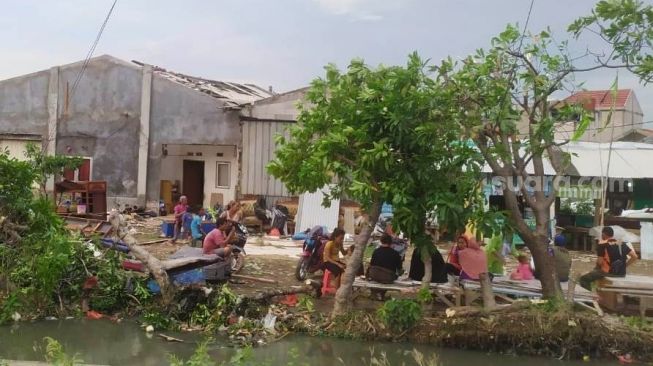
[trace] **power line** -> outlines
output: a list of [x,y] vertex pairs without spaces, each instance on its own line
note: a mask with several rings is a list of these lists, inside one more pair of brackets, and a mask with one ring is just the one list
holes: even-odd
[[70,95],[70,101],[72,99],[79,84],[88,65],[99,42],[105,28],[109,20],[118,0],[114,0],[112,5],[107,14],[100,28],[94,41],[85,57],[82,67],[80,71],[77,75],[72,87]]

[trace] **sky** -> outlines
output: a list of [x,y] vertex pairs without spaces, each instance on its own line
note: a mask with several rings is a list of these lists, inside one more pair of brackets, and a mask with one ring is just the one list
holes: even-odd
[[[138,60],[179,72],[211,79],[252,83],[281,92],[306,86],[312,79],[324,75],[324,64],[334,63],[343,69],[352,58],[362,58],[369,64],[405,64],[407,55],[415,50],[424,58],[437,62],[445,57],[462,58],[480,48],[489,46],[490,39],[512,22],[524,26],[530,4],[528,0],[197,0],[119,0],[93,55],[109,54],[125,60]],[[0,80],[84,59],[111,5],[114,0],[0,0]],[[589,14],[595,0],[535,0],[528,29],[537,32],[549,26],[557,40],[567,39],[566,26],[577,17]],[[621,70],[619,77],[619,87],[634,89],[644,112],[644,121],[653,120],[653,86],[641,86],[635,77]],[[615,70],[585,74],[577,80],[590,89],[609,89],[615,78]],[[572,43],[572,51],[580,55],[587,47],[600,49],[601,45],[595,40],[588,39]]]

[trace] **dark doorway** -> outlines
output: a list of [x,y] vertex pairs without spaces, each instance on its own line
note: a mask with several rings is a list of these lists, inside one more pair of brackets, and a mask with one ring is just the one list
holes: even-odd
[[189,206],[200,206],[203,204],[204,192],[204,161],[184,160],[183,165],[182,188],[183,194],[187,196]]

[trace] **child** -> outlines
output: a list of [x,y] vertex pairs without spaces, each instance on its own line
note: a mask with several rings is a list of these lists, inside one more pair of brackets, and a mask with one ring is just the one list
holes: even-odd
[[513,280],[530,280],[535,279],[530,265],[529,257],[521,253],[517,258],[519,262],[518,267],[511,273],[510,278]]

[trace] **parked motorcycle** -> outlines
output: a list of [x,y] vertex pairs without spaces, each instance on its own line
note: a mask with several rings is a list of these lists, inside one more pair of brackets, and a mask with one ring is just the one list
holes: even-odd
[[328,238],[322,226],[317,226],[309,231],[307,239],[304,242],[302,248],[302,253],[296,267],[295,274],[298,281],[303,281],[307,278],[309,273],[314,273],[320,270],[323,270],[323,250]]
[[237,239],[235,243],[232,243],[231,268],[231,273],[236,273],[241,270],[244,266],[245,262],[245,257],[246,253],[244,247],[247,241],[248,235],[248,231],[244,224],[234,222],[233,227],[235,231]]

